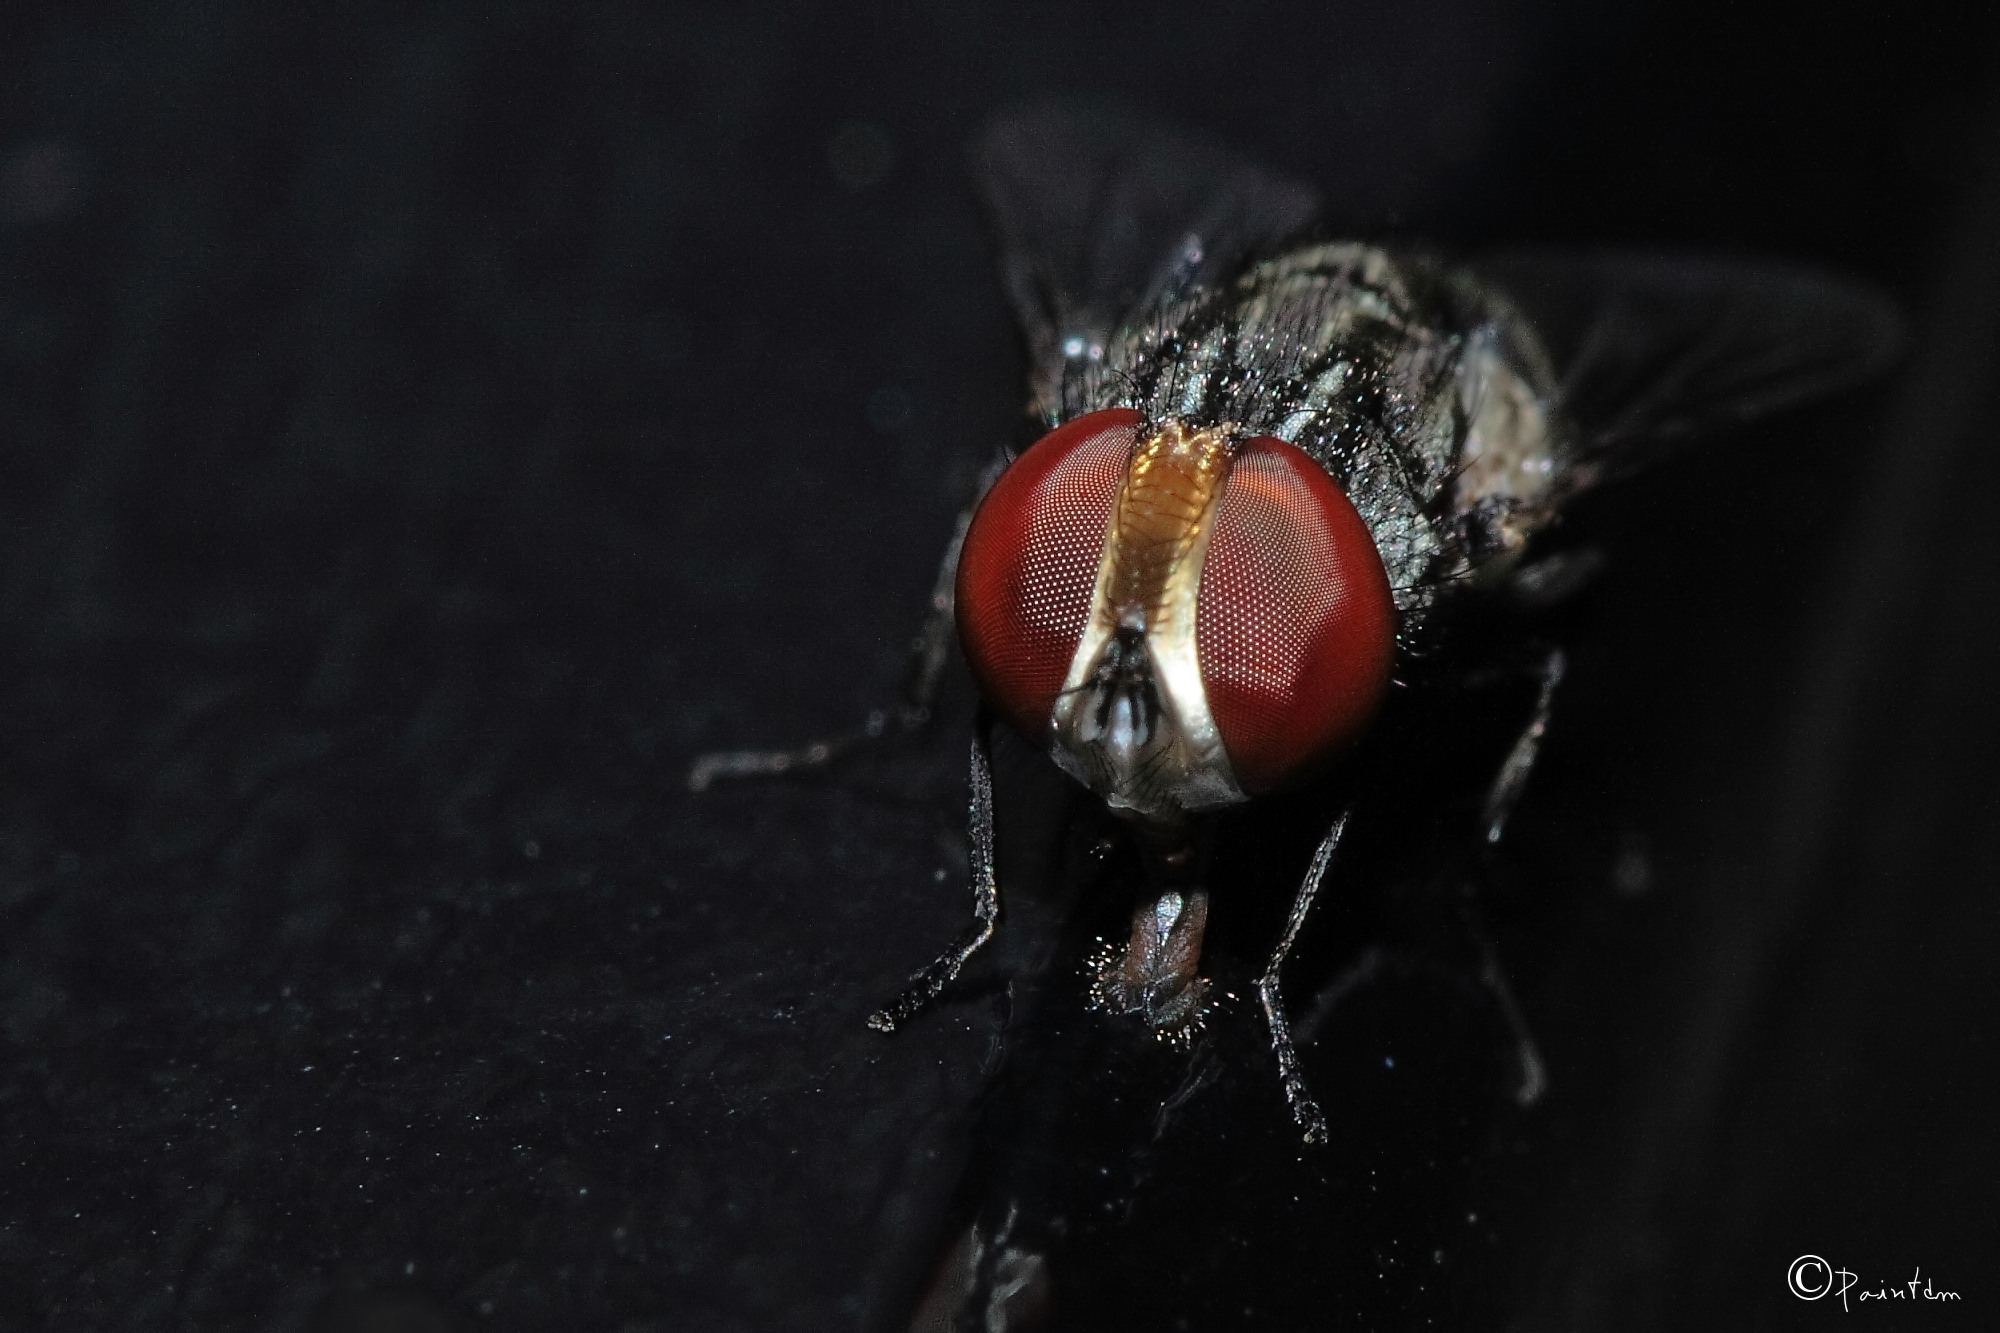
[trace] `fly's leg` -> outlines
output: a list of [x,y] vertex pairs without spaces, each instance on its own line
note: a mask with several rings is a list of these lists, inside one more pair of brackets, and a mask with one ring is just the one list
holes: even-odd
[[[1552,710],[1553,698],[1566,670],[1566,659],[1560,648],[1551,649],[1542,666],[1540,691],[1531,717],[1496,774],[1482,810],[1485,845],[1490,849],[1497,846],[1536,761]],[[1532,1106],[1547,1088],[1546,1066],[1521,1008],[1508,983],[1497,951],[1468,901],[1464,918],[1480,955],[1480,980],[1497,1006],[1514,1042],[1518,1076],[1514,1100],[1523,1107]]]
[[[1567,666],[1561,649],[1551,649],[1539,670],[1540,690],[1532,714],[1496,774],[1482,808],[1483,843],[1489,851],[1498,844],[1536,762],[1552,711],[1554,696]],[[1495,1003],[1513,1042],[1518,1078],[1514,1096],[1518,1105],[1528,1107],[1540,1099],[1547,1087],[1546,1066],[1522,1010],[1509,985],[1497,950],[1480,923],[1473,903],[1464,903],[1461,919],[1478,954],[1478,981]],[[1274,1040],[1288,1096],[1309,1140],[1315,1139],[1314,1124],[1324,1133],[1323,1120],[1300,1081],[1289,1035],[1281,1037],[1282,1011],[1277,1011],[1276,974],[1308,907],[1345,821],[1344,815],[1322,844],[1295,906],[1291,925],[1259,988],[1272,1022]],[[1298,1028],[1297,1041],[1310,1044],[1344,999],[1384,975],[1391,958],[1379,946],[1369,949],[1345,972],[1322,991]],[[1313,1118],[1310,1124],[1300,1109],[1302,1097]]]
[[1314,902],[1348,821],[1348,812],[1343,812],[1322,840],[1310,864],[1295,901],[1286,928],[1258,984],[1259,997],[1266,1016],[1283,1089],[1295,1119],[1308,1143],[1323,1143],[1328,1135],[1324,1115],[1305,1084],[1280,994],[1281,969]]
[[1381,977],[1386,971],[1389,961],[1388,952],[1379,944],[1369,948],[1337,978],[1322,989],[1294,1032],[1295,1042],[1301,1046],[1312,1046],[1337,1008],[1352,995]]
[[[956,568],[972,512],[969,507],[959,518],[940,565],[926,616],[912,647],[912,656],[894,718],[899,731],[913,731],[927,721],[950,646]],[[875,709],[870,712],[861,727],[851,732],[786,749],[718,751],[700,755],[690,769],[687,781],[690,791],[700,794],[719,780],[772,777],[825,767],[836,759],[889,733],[891,710]]]
[[1520,797],[1536,761],[1552,710],[1554,696],[1566,670],[1566,658],[1559,647],[1550,651],[1541,668],[1540,692],[1530,720],[1511,748],[1492,784],[1482,810],[1486,844],[1490,847],[1498,844],[1503,836],[1505,825]]
[[794,747],[774,750],[736,750],[712,752],[697,756],[686,781],[690,790],[699,794],[721,780],[773,777],[824,767],[842,756],[890,734],[892,721],[897,732],[906,733],[920,728],[929,720],[952,643],[956,574],[964,540],[978,504],[1006,464],[1004,455],[983,470],[973,499],[959,514],[933,584],[926,615],[911,647],[911,655],[895,708],[872,710],[859,729]]
[[[1470,913],[1465,922],[1479,956],[1479,983],[1494,1001],[1507,1026],[1514,1045],[1518,1076],[1514,1099],[1522,1108],[1534,1105],[1547,1089],[1546,1067],[1522,1011],[1507,982],[1496,950]],[[1338,1007],[1351,996],[1384,976],[1390,969],[1392,957],[1378,945],[1365,951],[1359,959],[1321,991],[1295,1031],[1294,1039],[1299,1046],[1312,1046]],[[1453,974],[1463,983],[1463,970],[1453,970]],[[1406,967],[1410,960],[1400,960]]]
[[929,720],[953,639],[957,571],[966,536],[979,503],[1007,464],[1003,455],[988,465],[977,481],[974,497],[959,513],[934,580],[924,621],[912,642],[910,657],[900,692],[898,718],[905,731],[917,728]]
[[1518,1079],[1514,1095],[1517,1105],[1526,1108],[1538,1102],[1547,1089],[1547,1070],[1538,1045],[1507,980],[1496,947],[1474,919],[1470,923],[1481,957],[1480,981],[1495,1002],[1514,1042]]
[[909,984],[891,1002],[868,1017],[869,1027],[889,1034],[929,1007],[974,953],[992,938],[1001,914],[995,867],[992,789],[987,727],[982,721],[971,747],[969,812],[970,856],[974,921],[937,959],[911,977]]
[[711,752],[699,755],[690,769],[687,784],[690,791],[699,795],[720,780],[783,776],[791,772],[824,767],[838,757],[863,744],[881,737],[886,732],[888,717],[884,710],[873,710],[858,731],[783,750],[736,750]]

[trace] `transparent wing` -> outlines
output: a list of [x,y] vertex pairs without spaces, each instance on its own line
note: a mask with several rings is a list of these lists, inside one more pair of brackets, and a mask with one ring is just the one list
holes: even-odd
[[1065,369],[1099,355],[1113,328],[1132,310],[1232,277],[1248,257],[1304,229],[1318,205],[1313,188],[1267,171],[1205,138],[1159,125],[1116,109],[1038,103],[1001,113],[973,143],[973,168],[999,234],[1004,282],[1028,338],[1036,411],[1052,422],[1063,418]]
[[1554,365],[1562,408],[1574,431],[1564,490],[1573,491],[1644,466],[1688,438],[1782,410],[1870,379],[1891,366],[1904,343],[1904,322],[1892,303],[1866,288],[1802,267],[1624,253],[1572,255],[1528,252],[1495,257],[1474,266],[1481,279],[1513,303],[1538,333]]

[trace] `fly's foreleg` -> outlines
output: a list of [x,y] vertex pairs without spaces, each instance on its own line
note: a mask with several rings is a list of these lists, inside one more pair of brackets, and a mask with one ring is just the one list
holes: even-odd
[[982,721],[971,747],[969,812],[970,858],[974,921],[937,959],[911,977],[909,984],[889,1003],[868,1018],[869,1027],[888,1034],[928,1008],[974,954],[992,938],[1000,919],[1000,904],[995,867],[992,788],[987,726]]
[[981,474],[973,500],[959,514],[934,580],[924,620],[912,642],[910,659],[895,708],[871,710],[861,728],[787,749],[718,751],[700,755],[691,767],[687,780],[690,791],[701,793],[720,780],[773,777],[824,767],[842,756],[892,733],[915,731],[929,720],[950,651],[954,625],[954,598],[957,569],[963,543],[978,504],[1006,464],[1005,457],[997,459]]
[[1258,984],[1258,993],[1268,1024],[1283,1089],[1295,1119],[1308,1143],[1323,1143],[1328,1135],[1324,1115],[1305,1085],[1280,992],[1282,967],[1314,902],[1347,824],[1348,812],[1343,812],[1320,842],[1301,885],[1285,929]]

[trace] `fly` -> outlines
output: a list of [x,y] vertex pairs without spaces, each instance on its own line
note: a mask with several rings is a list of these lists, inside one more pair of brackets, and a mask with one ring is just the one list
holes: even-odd
[[[1588,559],[1543,549],[1543,537],[1577,494],[1648,463],[1676,442],[1846,386],[1884,367],[1900,339],[1895,313],[1868,292],[1803,270],[1645,257],[1518,255],[1453,266],[1419,250],[1314,238],[1314,192],[1208,143],[1117,116],[1038,107],[999,118],[975,144],[975,167],[1002,244],[1002,275],[1028,344],[1030,411],[1041,437],[994,467],[949,544],[899,720],[907,728],[924,720],[954,629],[989,711],[1037,744],[1126,823],[1142,854],[1150,887],[1124,938],[1088,960],[1093,1002],[1168,1041],[1197,1032],[1214,998],[1200,965],[1210,899],[1207,851],[1219,812],[1337,766],[1374,719],[1393,680],[1434,671],[1469,610],[1560,601],[1589,575]],[[970,760],[973,923],[869,1023],[890,1033],[930,1006],[1000,926],[1002,896],[994,855],[989,723],[982,718]],[[1352,820],[1368,818],[1365,791],[1327,821],[1256,988],[1282,1088],[1304,1139],[1323,1142],[1327,1124],[1301,1073],[1282,993],[1283,968]],[[1536,703],[1490,784],[1473,839],[1496,845],[1533,768],[1566,662],[1552,647],[1530,663]],[[700,759],[689,783],[814,766],[889,728],[879,713],[859,735],[788,752],[732,752]],[[1520,1101],[1540,1096],[1542,1065],[1490,948],[1482,977],[1517,1039]]]

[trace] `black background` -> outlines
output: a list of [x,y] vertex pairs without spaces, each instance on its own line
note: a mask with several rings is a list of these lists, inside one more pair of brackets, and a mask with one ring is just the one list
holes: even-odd
[[[1512,240],[1666,246],[1807,259],[1873,280],[1913,314],[1913,347],[1895,379],[1692,453],[1574,516],[1611,565],[1578,623],[1571,683],[1519,826],[1522,859],[1500,940],[1553,1067],[1549,1101],[1525,1115],[1492,1098],[1480,1152],[1509,1165],[1465,1241],[1489,1256],[1385,1307],[1279,1311],[1263,1327],[1731,1328],[1841,1318],[1785,1293],[1785,1265],[1813,1251],[1879,1285],[1922,1271],[1961,1304],[1857,1309],[1856,1325],[1968,1324],[1999,1299],[1990,1118],[2000,871],[1996,314],[2000,314],[2000,119],[1992,35],[1951,9],[1404,5],[833,6],[398,4],[328,10],[219,2],[9,7],[0,30],[0,1327],[77,1329],[842,1328],[889,1325],[938,1229],[997,1012],[968,1001],[884,1041],[860,1022],[962,919],[964,680],[931,732],[823,779],[687,795],[682,775],[703,748],[786,742],[852,723],[890,695],[939,550],[979,464],[1017,429],[1021,366],[962,159],[981,117],[1025,94],[1102,93],[1210,130],[1323,187],[1337,225],[1469,248]],[[1003,761],[1001,816],[1060,805],[1030,755]]]

